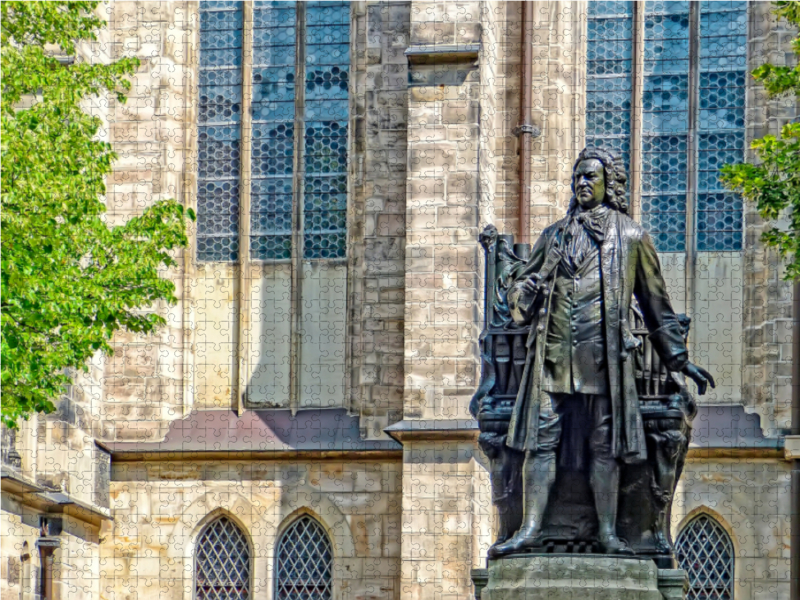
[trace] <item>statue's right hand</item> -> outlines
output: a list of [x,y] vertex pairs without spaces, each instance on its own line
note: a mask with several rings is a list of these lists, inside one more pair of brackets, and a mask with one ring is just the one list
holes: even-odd
[[539,289],[538,275],[533,275],[522,283],[520,287],[523,292],[530,295],[535,294]]

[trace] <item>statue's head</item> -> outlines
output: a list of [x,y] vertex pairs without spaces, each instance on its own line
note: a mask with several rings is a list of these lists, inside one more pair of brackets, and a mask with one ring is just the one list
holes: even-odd
[[628,206],[625,196],[627,177],[621,159],[607,150],[593,147],[586,147],[580,154],[573,167],[572,186],[573,195],[570,204],[570,212],[580,206],[588,209],[603,203],[627,215]]

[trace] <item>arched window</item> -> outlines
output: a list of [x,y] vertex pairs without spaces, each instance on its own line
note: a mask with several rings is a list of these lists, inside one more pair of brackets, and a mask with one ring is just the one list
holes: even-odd
[[234,522],[226,517],[220,517],[206,526],[198,540],[195,565],[195,600],[250,600],[250,550],[244,534]]
[[321,525],[311,517],[303,516],[296,520],[281,537],[277,547],[276,562],[276,587],[275,600],[329,600],[332,596],[332,548],[327,535]]
[[688,572],[690,586],[686,600],[733,600],[734,554],[732,542],[727,533],[718,522],[708,515],[700,515],[689,523],[679,534],[676,545],[676,554],[680,567]]

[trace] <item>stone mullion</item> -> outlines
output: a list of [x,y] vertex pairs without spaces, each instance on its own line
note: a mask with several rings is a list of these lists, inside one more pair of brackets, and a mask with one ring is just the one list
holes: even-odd
[[293,196],[291,250],[291,293],[290,298],[291,314],[289,406],[294,414],[299,409],[302,365],[302,305],[304,238],[304,203],[303,192],[305,145],[304,127],[305,93],[305,49],[306,27],[306,8],[304,2],[296,2],[296,11],[295,105],[294,128],[293,184]]
[[690,317],[694,317],[695,305],[695,275],[697,258],[695,217],[698,173],[697,174],[698,152],[699,79],[700,13],[700,4],[693,1],[690,5],[689,20],[689,50],[688,107],[687,164],[686,200],[686,235],[685,250],[686,264],[685,268],[686,312]]
[[250,342],[249,338],[250,324],[251,279],[250,268],[251,199],[252,147],[252,74],[253,52],[253,2],[243,2],[242,75],[241,135],[241,158],[239,196],[239,234],[238,305],[237,366],[238,395],[234,400],[234,409],[241,414],[246,402],[247,387],[250,377]]
[[633,22],[632,67],[632,99],[631,108],[629,184],[630,214],[636,221],[641,221],[642,149],[643,98],[644,80],[644,58],[645,44],[644,33],[645,29],[644,22],[645,6],[643,1],[634,2]]

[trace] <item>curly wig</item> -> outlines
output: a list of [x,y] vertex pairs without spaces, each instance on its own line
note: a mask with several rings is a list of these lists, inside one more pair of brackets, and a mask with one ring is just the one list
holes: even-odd
[[575,187],[574,174],[581,161],[595,159],[600,161],[603,166],[605,185],[605,194],[604,203],[618,211],[627,214],[629,209],[628,202],[625,196],[626,187],[628,178],[621,157],[607,150],[590,146],[582,150],[573,166],[573,173],[571,185],[572,197],[570,201],[569,212],[574,212],[577,206],[577,200],[575,196]]

